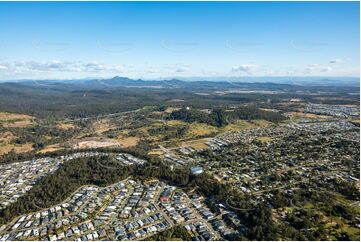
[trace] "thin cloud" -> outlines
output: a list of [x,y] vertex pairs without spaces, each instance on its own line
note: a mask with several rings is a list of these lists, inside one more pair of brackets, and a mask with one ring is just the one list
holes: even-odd
[[30,61],[24,62],[16,62],[8,66],[10,67],[4,66],[4,67],[18,73],[21,72],[82,72],[95,73],[116,72],[121,72],[125,71],[127,67],[124,65],[108,65],[100,63],[96,61],[84,63],[82,62],[66,62],[54,60],[53,61],[43,62]]
[[232,72],[244,72],[248,74],[251,74],[257,66],[252,64],[244,64],[237,66],[233,66],[231,69]]
[[343,59],[334,59],[329,61],[330,64],[334,64],[343,62]]
[[332,67],[328,66],[326,66],[322,68],[321,71],[324,72],[328,72],[333,70]]

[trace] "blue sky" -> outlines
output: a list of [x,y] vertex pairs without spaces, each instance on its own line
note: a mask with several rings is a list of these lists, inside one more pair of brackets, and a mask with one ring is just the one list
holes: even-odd
[[124,76],[146,78],[186,77],[197,76],[359,76],[360,29],[359,22],[359,2],[106,2],[37,2],[33,3],[15,2],[0,2],[0,79],[39,78],[70,78]]

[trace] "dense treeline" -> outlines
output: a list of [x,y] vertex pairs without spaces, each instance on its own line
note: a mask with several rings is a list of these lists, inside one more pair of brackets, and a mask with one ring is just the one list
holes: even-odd
[[214,120],[212,120],[212,119],[207,113],[194,109],[187,110],[186,108],[182,108],[182,109],[172,112],[169,116],[168,119],[177,120],[181,120],[190,123],[196,122],[205,123],[213,125],[215,124]]

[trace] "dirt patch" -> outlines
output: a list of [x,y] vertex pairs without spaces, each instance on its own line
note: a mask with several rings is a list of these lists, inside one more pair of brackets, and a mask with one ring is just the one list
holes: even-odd
[[8,131],[1,134],[0,135],[0,155],[3,155],[8,153],[13,150],[17,153],[21,153],[30,151],[33,149],[31,143],[21,144],[22,145],[15,144],[11,144],[11,141],[17,137],[10,132]]
[[40,153],[45,153],[52,152],[63,149],[64,148],[59,146],[61,145],[57,144],[53,144],[55,145],[49,145],[37,152]]
[[163,151],[160,149],[155,149],[151,150],[149,153],[148,151],[148,155],[155,155],[159,156],[164,155],[164,151]]
[[126,148],[130,147],[135,146],[137,145],[140,139],[137,137],[127,137],[119,136],[117,139],[118,142],[121,147]]
[[5,144],[3,143],[7,144],[11,142],[12,140],[16,138],[11,132],[7,131],[8,132],[1,133],[0,136],[0,144]]
[[104,139],[96,137],[90,137],[92,138],[88,138],[81,140],[79,140],[71,142],[70,146],[75,149],[93,148],[112,147],[118,147],[119,145],[119,144],[116,140],[110,139]]
[[114,126],[110,124],[110,123],[108,119],[102,119],[97,121],[92,124],[94,131],[99,134],[103,133],[113,128],[114,128]]
[[17,153],[21,153],[28,152],[32,150],[33,150],[32,144],[30,143],[25,143],[27,144],[18,145],[8,144],[4,145],[0,145],[0,155],[3,155],[8,153],[12,151],[12,150]]
[[32,125],[34,121],[34,118],[31,116],[23,114],[10,113],[4,112],[0,112],[0,124],[4,126],[5,127],[24,127]]
[[168,102],[187,102],[185,100],[181,99],[172,99],[170,100],[166,101]]
[[62,123],[58,124],[58,127],[65,130],[73,129],[77,127],[76,125],[69,123]]
[[172,113],[172,112],[180,110],[180,108],[169,107],[163,112],[168,113]]

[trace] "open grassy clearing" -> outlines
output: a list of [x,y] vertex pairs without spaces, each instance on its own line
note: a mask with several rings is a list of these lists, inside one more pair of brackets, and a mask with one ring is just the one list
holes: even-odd
[[225,132],[232,131],[239,131],[256,128],[263,127],[267,127],[271,125],[272,125],[272,123],[265,120],[257,120],[251,121],[241,120],[237,120],[236,122],[232,124],[228,124],[228,125],[221,129],[221,131]]
[[23,153],[28,152],[32,150],[33,150],[33,144],[31,143],[26,143],[24,144],[19,145],[11,144],[1,144],[0,147],[0,155],[3,155],[8,153],[12,151],[16,152],[17,153]]
[[318,119],[325,120],[334,119],[334,117],[325,115],[321,115],[310,113],[306,113],[299,111],[301,112],[289,112],[288,114],[290,118],[290,120],[295,122],[301,119],[306,119],[304,118],[311,119]]
[[61,123],[57,125],[58,128],[66,130],[71,129],[73,129],[77,127],[77,126],[71,123]]
[[99,120],[93,123],[92,126],[94,130],[94,132],[100,134],[105,132],[115,127],[109,123],[111,122],[107,119],[102,119],[100,120]]
[[136,146],[140,140],[140,138],[138,137],[132,137],[118,136],[116,139],[121,147],[126,148]]
[[[183,121],[173,120],[162,122],[154,122],[150,127],[146,128],[143,127],[136,130],[140,133],[148,140],[156,144],[158,143],[170,148],[176,146],[182,145],[185,146],[189,146],[197,150],[206,148],[208,147],[205,143],[210,139],[206,137],[213,137],[222,133],[227,132],[238,132],[244,130],[263,127],[267,127],[273,125],[273,123],[263,120],[252,120],[254,121],[238,120],[233,123],[221,128],[202,123],[187,123]],[[148,130],[154,127],[161,127],[163,126],[169,126],[173,127],[178,126],[186,126],[187,130],[185,134],[181,137],[175,138],[174,139],[161,141],[166,134],[153,135],[151,136],[149,135]],[[266,141],[270,141],[270,139],[266,137],[260,140]],[[156,154],[159,152],[155,151],[151,154]]]
[[63,147],[62,147],[58,144],[52,144],[54,145],[49,145],[38,151],[38,153],[45,153],[57,151],[65,148]]
[[180,110],[180,108],[169,107],[163,112],[167,113],[171,113],[175,111]]
[[75,140],[70,142],[70,146],[75,149],[95,148],[110,147],[115,147],[119,146],[119,144],[116,140],[112,139],[105,138],[99,137],[90,137],[80,140]]
[[353,119],[350,121],[356,123],[360,124],[360,119],[355,119],[357,118]]
[[329,216],[330,217],[325,217],[325,227],[329,232],[332,236],[330,236],[331,241],[332,240],[337,240],[337,236],[339,236],[342,232],[346,232],[351,240],[354,241],[359,241],[360,239],[360,228],[358,228],[346,223],[343,219],[339,217]]
[[207,135],[215,134],[219,131],[216,127],[201,123],[192,123],[194,124],[190,124],[187,131],[187,136],[192,137],[202,136]]
[[205,144],[209,139],[207,138],[201,138],[203,139],[198,139],[190,141],[184,142],[183,144],[190,146],[195,149],[197,150],[209,147]]
[[262,142],[269,142],[273,140],[271,137],[263,136],[261,137],[259,137],[258,140]]
[[0,155],[3,155],[13,151],[17,153],[21,153],[30,151],[33,149],[32,144],[33,143],[17,144],[10,143],[17,137],[13,135],[14,134],[8,131],[7,131],[5,132],[0,134]]
[[165,124],[167,125],[174,126],[187,125],[189,124],[183,121],[177,120],[168,120],[170,121],[165,121]]
[[154,149],[150,151],[149,150],[148,155],[153,155],[160,156],[164,155],[164,151],[163,151],[160,149]]
[[0,133],[0,144],[7,144],[11,142],[12,140],[16,138],[13,134],[14,133],[12,133],[8,131],[7,131],[3,133]]
[[11,113],[5,112],[0,112],[0,125],[2,125],[4,127],[27,127],[33,125],[34,121],[34,117],[28,115],[22,114]]

